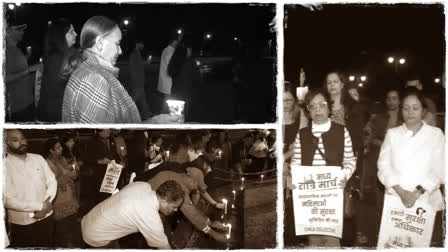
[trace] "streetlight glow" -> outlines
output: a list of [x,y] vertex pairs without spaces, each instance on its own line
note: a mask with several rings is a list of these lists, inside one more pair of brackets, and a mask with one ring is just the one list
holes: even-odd
[[355,79],[355,76],[351,75],[350,77],[349,75],[349,80],[352,81],[356,80]]
[[360,77],[361,81],[364,81],[362,82],[366,81],[367,77],[366,76],[362,76]]
[[389,57],[388,60],[389,63],[393,63],[394,62],[394,58],[393,57]]
[[434,82],[436,83],[440,83],[440,78],[435,78]]
[[11,10],[14,10],[15,9],[15,5],[13,4],[8,4],[8,8]]
[[399,61],[400,64],[405,64],[406,60],[403,58],[402,57]]

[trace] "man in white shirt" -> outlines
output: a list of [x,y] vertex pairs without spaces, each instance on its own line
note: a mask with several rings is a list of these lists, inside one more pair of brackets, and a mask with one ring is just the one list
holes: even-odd
[[57,182],[52,171],[43,157],[37,154],[27,153],[28,149],[27,141],[20,130],[13,129],[6,132],[7,155],[4,161],[4,179],[3,192],[4,206],[6,210],[11,229],[10,235],[11,247],[51,247],[54,226],[52,202],[55,197],[57,189]]
[[89,245],[93,247],[112,248],[119,248],[118,239],[134,233],[140,232],[145,237],[147,244],[151,247],[162,249],[172,249],[164,232],[163,224],[159,215],[159,211],[165,215],[169,215],[178,210],[184,199],[184,192],[181,186],[176,182],[171,180],[164,183],[154,192],[149,183],[143,182],[135,182],[128,185],[120,191],[96,206],[83,218],[81,223],[83,240]]
[[167,47],[163,49],[161,56],[159,71],[159,75],[158,84],[157,88],[159,92],[165,95],[165,97],[171,95],[172,82],[172,78],[168,74],[168,66],[172,56],[176,48],[183,38],[183,34],[181,30],[177,30],[171,34],[171,39],[170,43]]

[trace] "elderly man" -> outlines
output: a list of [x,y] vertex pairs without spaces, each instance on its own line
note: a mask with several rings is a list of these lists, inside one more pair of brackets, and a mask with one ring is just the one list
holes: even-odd
[[4,161],[4,185],[3,190],[4,206],[7,212],[8,218],[11,228],[11,246],[24,248],[37,247],[51,247],[54,226],[52,202],[55,197],[57,189],[57,183],[54,174],[43,157],[36,154],[28,153],[28,146],[27,141],[22,132],[14,129],[6,132],[7,155]]
[[118,239],[134,233],[140,232],[145,237],[147,244],[151,247],[162,249],[172,249],[164,232],[163,225],[159,215],[159,212],[167,216],[177,211],[184,199],[184,191],[179,183],[172,180],[167,180],[154,191],[151,185],[145,182],[137,182],[129,184],[116,194],[94,207],[82,220],[82,235],[85,242],[92,247],[111,248],[119,248]]

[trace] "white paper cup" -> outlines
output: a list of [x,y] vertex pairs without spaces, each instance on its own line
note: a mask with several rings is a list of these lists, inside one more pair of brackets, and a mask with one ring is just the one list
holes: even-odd
[[169,110],[169,114],[172,115],[176,115],[181,116],[183,115],[184,107],[185,102],[180,100],[168,100],[165,102],[167,102]]

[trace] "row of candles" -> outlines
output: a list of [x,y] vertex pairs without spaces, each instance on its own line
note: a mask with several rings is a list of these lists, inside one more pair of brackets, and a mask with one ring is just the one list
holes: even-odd
[[[245,179],[243,176],[241,179],[241,185],[240,189],[241,191],[245,189],[244,188]],[[264,174],[261,174],[260,177],[260,183],[263,183],[264,178]]]

